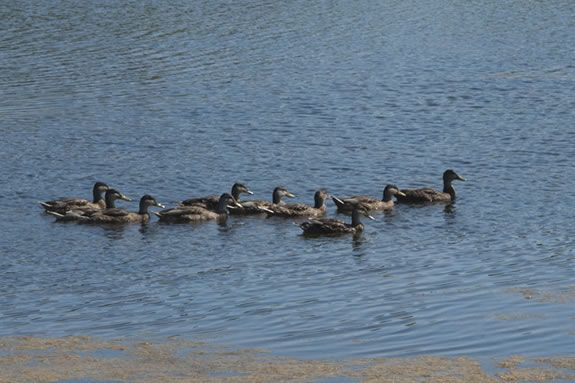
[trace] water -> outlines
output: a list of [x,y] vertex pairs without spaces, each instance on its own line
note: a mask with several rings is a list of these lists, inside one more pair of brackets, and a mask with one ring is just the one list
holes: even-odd
[[[286,2],[111,2],[5,2],[0,9],[0,133],[1,192],[0,197],[0,335],[151,337],[177,336],[235,346],[265,348],[279,354],[315,358],[344,358],[362,356],[469,355],[478,357],[573,354],[574,265],[575,143],[575,5],[570,2],[481,2],[469,4],[447,1]],[[151,225],[110,228],[59,224],[42,214],[36,202],[62,196],[88,196],[95,180],[107,182],[135,199],[148,192],[169,206],[184,198],[227,191],[236,180],[246,182],[258,198],[269,199],[275,185],[287,185],[300,202],[312,203],[314,191],[322,186],[335,195],[366,194],[380,196],[385,184],[441,187],[441,172],[450,167],[468,179],[455,185],[459,198],[453,206],[399,207],[367,223],[363,238],[303,238],[289,219],[233,218],[225,225]]]

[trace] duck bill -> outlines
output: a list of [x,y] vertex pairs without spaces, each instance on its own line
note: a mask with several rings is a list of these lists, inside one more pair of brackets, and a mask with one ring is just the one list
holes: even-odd
[[165,208],[165,205],[158,203],[156,203],[155,206],[159,208]]
[[395,194],[402,197],[405,197],[406,195],[406,194],[400,191],[399,191]]
[[457,174],[457,179],[462,181],[466,181],[466,179],[465,178],[458,175]]
[[255,193],[251,192],[253,191],[247,190],[244,192],[249,195],[253,195]]
[[295,198],[296,196],[296,195],[290,192],[289,192],[285,194],[285,196],[291,198]]
[[368,218],[368,219],[373,220],[375,221],[376,219],[372,216],[369,214],[364,215]]
[[121,194],[121,197],[120,195],[119,199],[130,202],[132,201],[132,199],[123,194]]

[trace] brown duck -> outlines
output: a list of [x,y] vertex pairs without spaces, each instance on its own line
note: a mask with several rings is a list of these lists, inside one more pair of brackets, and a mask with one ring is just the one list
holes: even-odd
[[374,218],[369,214],[369,210],[367,206],[360,203],[354,203],[351,216],[351,224],[349,224],[337,219],[311,219],[301,224],[300,227],[303,231],[304,236],[305,235],[313,236],[322,235],[359,234],[363,232],[364,227],[360,220],[361,215],[373,220]]
[[144,195],[140,200],[138,212],[130,212],[126,209],[118,208],[105,209],[97,211],[92,214],[86,215],[82,215],[77,222],[87,224],[117,224],[140,223],[147,223],[150,219],[150,215],[148,211],[148,207],[154,207],[165,208],[162,204],[158,203],[155,198],[149,195]]
[[[180,202],[179,206],[200,206],[212,211],[216,211],[218,209],[220,196],[216,195],[210,195],[212,196],[201,197],[188,199]],[[243,193],[253,195],[253,192],[249,190],[247,186],[243,184],[239,183],[235,183],[232,187],[231,191],[231,195],[239,204],[240,200],[240,195]]]
[[93,215],[106,210],[112,210],[116,209],[115,202],[116,200],[120,200],[131,201],[131,199],[115,189],[108,189],[105,194],[105,209],[97,208],[89,208],[85,207],[77,209],[68,210],[63,213],[59,213],[54,211],[47,211],[47,213],[53,215],[57,217],[57,221],[61,222],[65,222],[78,221],[85,220]]
[[92,201],[80,198],[63,198],[39,203],[44,208],[46,212],[50,211],[62,214],[69,210],[90,209],[103,209],[106,207],[103,195],[106,191],[110,189],[108,185],[102,182],[96,182],[93,187],[92,192],[93,196]]
[[286,204],[273,204],[266,208],[272,211],[267,215],[274,216],[290,218],[299,217],[315,217],[324,215],[326,212],[325,200],[330,196],[325,190],[317,190],[314,195],[314,206],[310,206],[302,203]]
[[159,218],[159,222],[170,223],[192,223],[210,220],[215,220],[224,221],[228,215],[228,208],[231,207],[241,208],[242,206],[229,193],[223,193],[219,199],[216,211],[212,211],[200,206],[181,206],[174,208],[163,210],[155,213]]
[[443,174],[443,191],[439,191],[431,188],[409,189],[403,189],[401,190],[406,196],[397,196],[397,201],[400,203],[418,203],[441,202],[451,202],[455,200],[456,195],[455,190],[452,185],[452,181],[456,180],[465,181],[463,177],[459,176],[456,172],[451,169],[447,169]]
[[230,210],[230,215],[252,215],[272,212],[271,208],[278,205],[283,204],[282,200],[284,197],[293,198],[296,196],[287,190],[289,189],[282,186],[278,186],[273,190],[272,197],[272,201],[258,200],[251,200],[242,202],[241,207],[235,208]]
[[361,203],[366,206],[370,210],[388,210],[393,208],[394,203],[393,196],[406,196],[396,185],[390,185],[385,186],[383,193],[383,199],[379,200],[375,198],[367,196],[354,196],[340,199],[332,196],[332,199],[337,207],[337,211],[341,213],[351,213],[355,203]]

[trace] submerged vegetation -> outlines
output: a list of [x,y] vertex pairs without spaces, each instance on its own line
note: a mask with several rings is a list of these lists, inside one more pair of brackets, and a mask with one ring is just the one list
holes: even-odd
[[0,382],[56,382],[72,380],[110,380],[116,382],[268,382],[310,382],[330,380],[341,382],[475,382],[480,383],[503,382],[543,382],[575,379],[575,356],[530,359],[515,356],[499,361],[494,369],[487,373],[477,360],[464,357],[449,358],[433,356],[420,356],[412,358],[376,358],[347,360],[343,361],[305,360],[274,356],[262,350],[237,350],[174,338],[159,342],[120,340],[100,340],[90,337],[77,336],[58,338],[12,337],[0,338]]

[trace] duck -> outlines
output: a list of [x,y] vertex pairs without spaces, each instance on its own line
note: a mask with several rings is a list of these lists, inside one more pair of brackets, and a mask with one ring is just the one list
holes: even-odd
[[79,221],[82,223],[107,224],[143,223],[147,223],[150,219],[150,215],[148,211],[149,207],[165,208],[165,206],[159,203],[155,198],[148,194],[146,194],[140,199],[138,212],[129,212],[128,210],[120,208],[108,208],[97,212]]
[[140,223],[147,223],[150,219],[150,215],[148,211],[148,207],[154,207],[165,208],[165,206],[159,203],[155,198],[150,195],[146,194],[140,200],[138,212],[131,212],[122,208],[109,208],[93,212],[90,214],[84,214],[80,215],[77,221],[78,223],[91,224],[117,224]]
[[46,212],[50,211],[64,214],[67,210],[90,209],[104,209],[106,206],[103,194],[111,188],[106,183],[100,182],[96,182],[93,187],[92,192],[93,196],[92,201],[86,199],[70,197],[71,198],[64,198],[41,202],[39,203]]
[[328,192],[324,190],[317,190],[314,195],[314,206],[310,206],[302,203],[288,204],[273,204],[267,208],[272,212],[267,214],[270,216],[274,216],[290,218],[297,217],[315,217],[325,215],[326,209],[325,201],[329,196]]
[[110,188],[106,191],[105,196],[105,209],[98,208],[91,208],[83,207],[76,209],[71,209],[61,213],[54,211],[47,211],[47,213],[53,215],[57,217],[57,221],[63,222],[78,221],[84,220],[99,212],[103,211],[112,210],[116,209],[115,201],[120,200],[131,201],[131,199],[122,193],[115,189]]
[[351,223],[346,223],[340,220],[331,218],[327,219],[311,219],[302,223],[299,225],[302,230],[304,235],[313,236],[323,235],[360,234],[364,231],[364,226],[361,222],[360,217],[362,215],[372,220],[375,218],[370,215],[368,206],[357,201],[353,206],[351,217]]
[[381,200],[371,197],[362,195],[343,198],[342,199],[332,196],[332,199],[336,205],[338,213],[351,213],[353,209],[354,203],[360,202],[368,207],[370,211],[377,210],[387,210],[392,209],[394,205],[393,196],[397,196],[401,197],[406,195],[395,185],[393,184],[387,184],[383,191],[383,199]]
[[241,208],[243,206],[237,202],[233,196],[228,193],[223,193],[219,198],[218,203],[218,207],[216,211],[212,211],[202,206],[180,206],[160,211],[154,213],[159,217],[159,221],[165,223],[193,223],[211,220],[226,221],[228,214],[228,208],[231,207]]
[[296,198],[295,194],[291,193],[286,187],[282,186],[278,186],[273,190],[272,197],[272,201],[260,200],[251,200],[242,202],[240,207],[229,210],[230,215],[252,215],[266,213],[273,213],[272,207],[279,205],[283,203],[282,199],[285,197],[290,198]]
[[432,188],[408,189],[404,189],[400,190],[406,195],[403,196],[397,195],[397,203],[417,203],[452,202],[455,200],[456,196],[455,190],[452,185],[452,181],[457,180],[464,181],[466,180],[451,169],[447,169],[443,174],[443,191],[439,191]]
[[[179,203],[180,206],[200,206],[212,211],[216,211],[218,209],[220,196],[214,195],[209,196],[187,199]],[[253,195],[253,193],[245,184],[239,183],[234,183],[231,189],[231,196],[239,203],[241,194],[244,193],[244,194]]]

